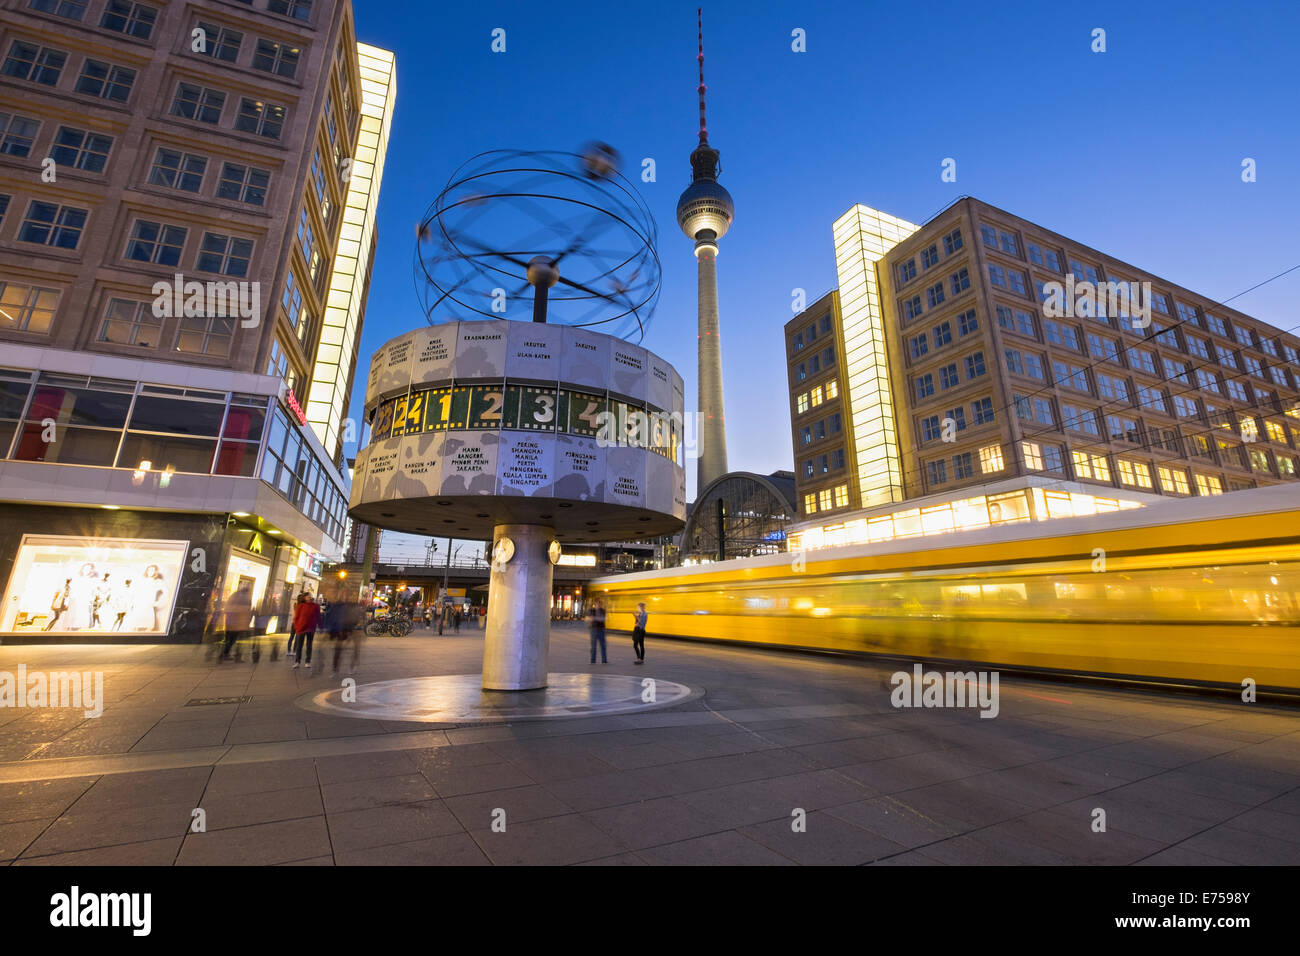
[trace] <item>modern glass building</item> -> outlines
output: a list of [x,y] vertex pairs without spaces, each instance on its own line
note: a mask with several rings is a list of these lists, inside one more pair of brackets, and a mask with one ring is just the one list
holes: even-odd
[[[989,204],[967,196],[920,226],[856,205],[833,225],[839,286],[785,326],[800,520],[792,544],[850,543],[1135,506],[1169,497],[1209,495],[1296,480],[1300,427],[1300,338]],[[989,491],[1012,498],[990,502]]]
[[392,55],[357,42],[348,0],[197,0],[182,5],[110,0],[8,4],[0,32],[0,584],[0,640],[197,640],[214,605],[245,581],[270,625],[283,624],[292,596],[342,552],[348,481],[341,453],[374,242],[374,218],[396,84]]

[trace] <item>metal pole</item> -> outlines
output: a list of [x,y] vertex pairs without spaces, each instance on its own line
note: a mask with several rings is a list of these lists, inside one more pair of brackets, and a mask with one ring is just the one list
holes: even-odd
[[359,586],[359,596],[361,596],[372,583],[373,570],[378,533],[378,529],[372,525],[368,527],[361,574],[361,582]]
[[717,560],[721,562],[726,560],[725,522],[725,504],[723,499],[719,498],[716,502],[716,512],[718,549]]
[[547,319],[548,296],[549,290],[547,285],[538,283],[535,287],[533,314],[533,322],[538,323],[546,323]]

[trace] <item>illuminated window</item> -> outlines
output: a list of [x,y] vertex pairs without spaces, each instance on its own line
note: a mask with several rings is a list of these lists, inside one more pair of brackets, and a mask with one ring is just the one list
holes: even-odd
[[1043,462],[1039,444],[1032,442],[1025,441],[1021,443],[1022,456],[1027,469],[1036,470],[1043,470]]
[[1222,440],[1216,441],[1221,463],[1241,468],[1247,467],[1242,446]]
[[1291,456],[1277,455],[1276,458],[1279,474],[1285,476],[1294,477],[1296,473],[1296,466],[1295,461]]
[[797,397],[796,404],[798,413],[806,412],[809,408],[809,397],[807,393],[802,393]]
[[8,331],[24,331],[44,333],[49,331],[61,294],[59,290],[0,280],[0,329]]
[[1195,478],[1198,495],[1204,496],[1219,495],[1223,493],[1222,483],[1219,477],[1196,474]]
[[1271,440],[1281,444],[1287,444],[1287,437],[1285,428],[1281,423],[1270,421],[1266,421],[1265,426]]
[[1249,455],[1250,463],[1252,470],[1259,472],[1271,473],[1272,469],[1270,464],[1268,452],[1261,450],[1250,450]]
[[1253,418],[1243,416],[1240,420],[1240,428],[1242,439],[1245,441],[1252,442],[1258,440],[1259,434],[1257,423]]
[[1077,477],[1082,479],[1089,478],[1101,481],[1110,481],[1110,470],[1106,456],[1077,451],[1072,454]]
[[810,514],[816,513],[817,509],[816,502],[816,495],[811,493],[804,496],[804,507],[805,513]]
[[1000,472],[1004,467],[1004,461],[1000,445],[991,445],[979,449],[981,472],[985,474]]
[[832,505],[832,493],[830,489],[823,489],[818,494],[818,505],[821,511],[831,510]]
[[279,140],[285,117],[285,107],[245,97],[241,99],[239,111],[236,117],[234,126],[236,130],[253,133],[267,138]]
[[823,403],[824,399],[822,386],[817,386],[810,392],[811,405],[815,407]]
[[1148,466],[1142,463],[1121,459],[1117,459],[1117,465],[1120,476],[1121,484],[1149,489],[1153,487]]
[[838,395],[838,385],[837,380],[831,380],[825,384],[825,393],[828,400],[836,398]]
[[1186,473],[1179,469],[1173,469],[1161,466],[1158,470],[1160,484],[1164,491],[1179,494],[1189,494],[1189,486]]
[[848,489],[847,485],[837,485],[834,490],[834,501],[836,509],[848,506]]

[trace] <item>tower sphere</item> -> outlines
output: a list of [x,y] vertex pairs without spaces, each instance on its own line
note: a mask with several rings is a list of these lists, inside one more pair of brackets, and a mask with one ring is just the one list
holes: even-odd
[[714,240],[725,234],[734,218],[734,204],[728,191],[715,181],[699,180],[688,186],[679,199],[676,209],[678,223],[687,237],[692,239],[709,238],[700,234],[706,231],[712,231]]

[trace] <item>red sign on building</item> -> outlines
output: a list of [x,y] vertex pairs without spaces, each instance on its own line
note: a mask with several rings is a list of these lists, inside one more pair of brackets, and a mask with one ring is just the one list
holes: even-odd
[[287,388],[285,399],[288,406],[302,425],[307,425],[307,418],[291,388]]

